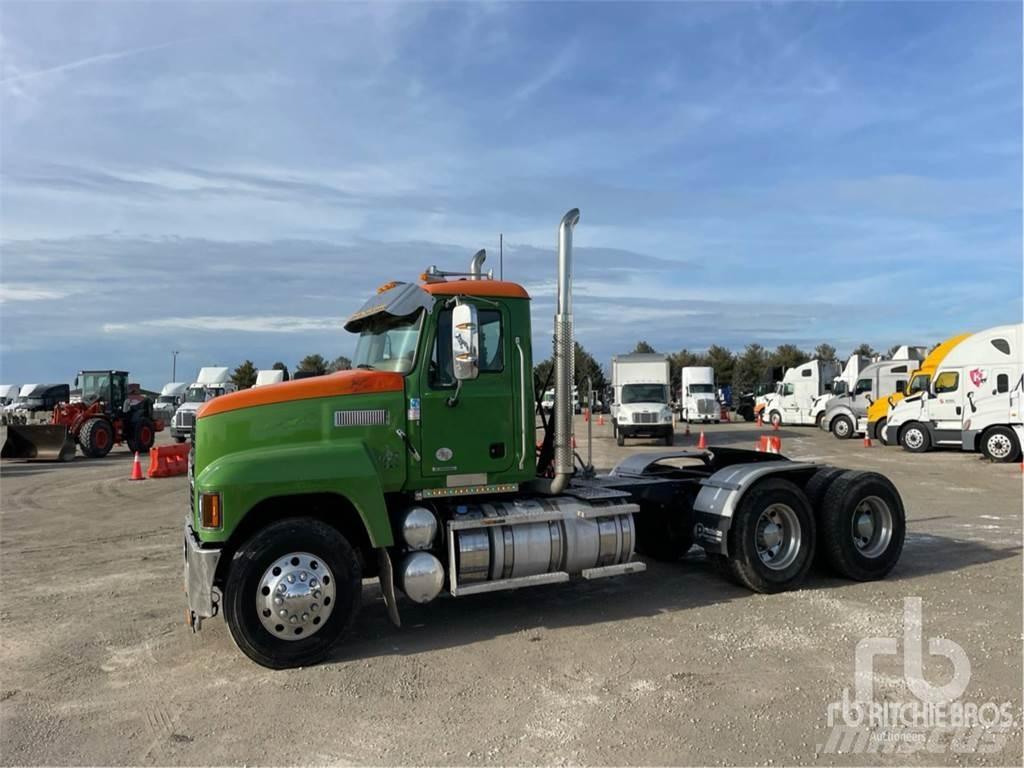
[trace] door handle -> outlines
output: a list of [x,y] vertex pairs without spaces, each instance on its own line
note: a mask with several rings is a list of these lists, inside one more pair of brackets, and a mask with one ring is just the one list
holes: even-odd
[[396,429],[395,432],[398,437],[402,439],[410,453],[417,462],[421,461],[421,456],[412,444],[404,430],[400,429]]

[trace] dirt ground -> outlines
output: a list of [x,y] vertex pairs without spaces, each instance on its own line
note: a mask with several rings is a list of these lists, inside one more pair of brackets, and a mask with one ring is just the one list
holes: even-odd
[[[364,584],[364,607],[351,636],[320,667],[280,672],[261,669],[237,651],[219,617],[194,634],[184,624],[181,541],[187,498],[185,477],[129,483],[130,459],[122,448],[103,459],[52,465],[5,462],[0,467],[0,747],[3,764],[606,764],[997,764],[1021,764],[1022,616],[1022,475],[1019,465],[989,465],[976,455],[942,452],[920,456],[855,441],[840,442],[814,428],[782,428],[784,454],[886,473],[902,492],[910,520],[902,562],[885,582],[858,584],[815,573],[801,590],[774,596],[755,595],[721,579],[696,548],[679,564],[650,563],[646,573],[606,580],[438,601],[425,607],[402,602],[403,630],[391,628],[375,581]],[[828,706],[853,687],[856,643],[875,635],[903,639],[906,597],[922,598],[925,678],[936,687],[951,680],[952,664],[928,653],[927,638],[945,638],[962,646],[971,668],[963,701],[1011,703],[1015,723],[1009,730],[955,746],[890,753],[829,746]],[[875,662],[875,699],[911,702],[899,655]],[[595,428],[594,463],[605,470],[630,451],[662,449],[639,439],[617,449],[606,426]],[[747,423],[708,427],[710,444],[752,446],[761,430]]]

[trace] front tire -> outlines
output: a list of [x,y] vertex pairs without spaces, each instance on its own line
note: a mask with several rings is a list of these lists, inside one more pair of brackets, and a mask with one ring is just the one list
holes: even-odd
[[806,496],[796,485],[784,479],[770,478],[756,484],[741,501],[734,516],[730,537],[729,571],[735,581],[758,593],[776,593],[796,587],[805,577],[813,560],[816,535],[814,517]]
[[993,462],[1006,463],[1017,461],[1020,455],[1020,446],[1015,432],[1010,428],[1003,426],[996,426],[989,429],[981,436],[981,450],[984,456]]
[[772,411],[769,416],[769,422],[773,427],[777,427],[781,426],[782,422],[782,417],[780,412],[776,411]]
[[667,446],[674,446],[674,430],[669,430],[664,436],[664,444]]
[[101,418],[93,418],[86,422],[79,431],[79,442],[83,452],[88,458],[102,458],[109,454],[114,442],[114,434],[110,423]]
[[854,426],[852,421],[848,416],[841,415],[832,421],[831,426],[832,433],[837,439],[844,440],[850,439],[853,435],[854,431]]
[[883,417],[877,421],[874,430],[874,438],[883,444],[887,444],[885,439],[885,435],[887,420],[887,418]]
[[931,446],[931,439],[928,431],[920,422],[912,422],[903,427],[899,435],[899,441],[902,447],[906,450],[913,453],[923,453],[928,451]]
[[225,587],[225,618],[232,638],[240,650],[257,664],[274,670],[310,665],[321,661],[354,621],[361,603],[361,569],[354,549],[335,528],[313,518],[290,518],[272,524],[257,532],[235,552]]
[[905,511],[899,493],[888,479],[875,472],[847,471],[833,481],[826,494],[819,518],[820,554],[823,561],[838,574],[857,581],[867,581],[881,579],[891,571],[900,557],[905,539]]

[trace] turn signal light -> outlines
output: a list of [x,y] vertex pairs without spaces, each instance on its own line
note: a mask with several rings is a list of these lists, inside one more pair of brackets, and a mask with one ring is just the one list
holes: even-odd
[[200,497],[201,521],[202,528],[207,529],[221,529],[223,525],[222,507],[220,493],[203,493]]

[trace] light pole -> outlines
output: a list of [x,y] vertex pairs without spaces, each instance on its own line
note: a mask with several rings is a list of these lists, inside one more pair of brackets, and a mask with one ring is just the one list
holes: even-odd
[[172,375],[171,380],[172,382],[176,381],[176,358],[180,351],[174,350],[172,352]]

